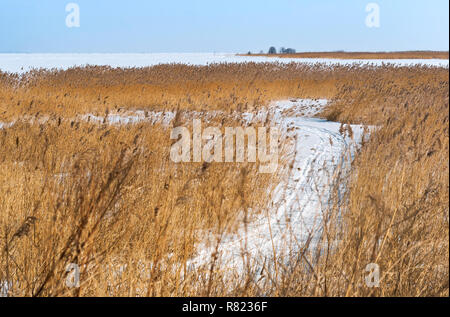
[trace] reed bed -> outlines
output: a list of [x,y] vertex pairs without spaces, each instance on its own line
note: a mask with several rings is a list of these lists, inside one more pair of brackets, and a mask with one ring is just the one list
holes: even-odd
[[[146,68],[117,69],[89,66],[66,70],[35,70],[22,75],[0,73],[0,122],[15,122],[0,129],[0,287],[4,296],[449,296],[449,230],[448,69],[431,67],[314,66],[248,63],[244,64],[218,64],[206,66],[163,65]],[[330,204],[321,212],[324,219],[315,242],[307,241],[287,259],[276,259],[276,272],[247,263],[247,271],[229,279],[214,254],[206,265],[193,268],[188,265],[205,235],[216,237],[218,253],[222,236],[235,232],[238,225],[267,210],[273,189],[283,175],[260,174],[256,163],[173,163],[169,157],[171,126],[142,123],[116,126],[72,119],[81,114],[108,115],[133,110],[154,111],[219,110],[225,113],[253,112],[267,106],[272,99],[297,98],[328,98],[332,103],[320,116],[334,121],[374,125],[378,128],[364,141],[349,170],[343,168],[329,188]],[[366,267],[371,262],[380,266],[380,286],[373,288],[365,286]],[[80,287],[68,287],[70,262],[80,266]],[[222,117],[210,122],[224,127],[242,125],[240,118]],[[190,125],[178,118],[171,125]]]

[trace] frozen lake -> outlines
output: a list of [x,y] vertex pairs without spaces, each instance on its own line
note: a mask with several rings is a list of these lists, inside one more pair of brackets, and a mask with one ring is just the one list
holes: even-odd
[[0,54],[0,70],[7,72],[23,73],[32,68],[53,68],[66,69],[70,67],[84,65],[108,65],[114,67],[141,67],[171,63],[180,63],[194,65],[205,65],[213,63],[231,63],[254,62],[278,62],[287,63],[294,62],[310,64],[319,63],[324,63],[330,65],[344,65],[361,63],[365,64],[380,65],[384,63],[399,65],[417,65],[415,64],[449,67],[449,60],[436,60],[432,59],[424,60],[361,60],[313,59],[286,58],[251,56],[237,56],[231,53],[152,53],[150,54]]

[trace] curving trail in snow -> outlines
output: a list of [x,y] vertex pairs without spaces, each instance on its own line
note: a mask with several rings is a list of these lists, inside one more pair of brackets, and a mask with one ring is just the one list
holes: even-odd
[[[299,249],[300,243],[305,241],[311,231],[316,231],[320,229],[322,212],[326,207],[333,175],[342,162],[348,161],[351,150],[361,137],[363,132],[363,126],[352,125],[353,138],[340,133],[341,124],[311,117],[320,111],[327,104],[327,100],[320,100],[300,99],[274,102],[267,112],[271,125],[279,128],[288,145],[286,156],[279,161],[279,170],[283,176],[280,184],[276,187],[270,204],[265,214],[261,214],[256,220],[240,227],[236,234],[221,237],[217,261],[230,273],[239,276],[245,269],[246,265],[244,259],[250,261],[262,270],[271,270],[274,258],[283,260]],[[189,263],[192,270],[210,263],[217,244],[217,236],[210,235],[202,246],[198,248],[198,255]],[[289,162],[284,165],[280,161]]]

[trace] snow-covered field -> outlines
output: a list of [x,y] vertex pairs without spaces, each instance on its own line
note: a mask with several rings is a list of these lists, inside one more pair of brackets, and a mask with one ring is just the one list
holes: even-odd
[[[246,250],[248,258],[258,262],[261,268],[267,259],[284,257],[298,246],[299,242],[305,239],[309,231],[320,228],[321,212],[326,204],[334,171],[340,164],[353,143],[360,138],[362,131],[361,126],[352,126],[353,139],[340,133],[340,123],[330,122],[312,117],[327,105],[327,100],[298,99],[273,102],[268,109],[260,109],[258,113],[234,113],[246,124],[253,120],[265,122],[267,116],[272,126],[278,127],[289,145],[287,157],[282,158],[289,164],[279,166],[285,173],[273,196],[272,201],[266,212],[250,223],[242,226],[235,235],[222,237],[220,261],[233,272],[243,272],[242,251]],[[231,54],[0,54],[0,70],[12,72],[24,72],[31,68],[66,68],[77,65],[107,65],[115,67],[149,66],[164,63],[182,63],[196,65],[206,65],[210,63],[235,62],[275,62],[324,63],[330,65],[364,63],[380,65],[386,62],[401,65],[422,64],[448,67],[448,60],[364,60],[296,59],[238,56]],[[114,124],[128,124],[143,122],[169,124],[176,115],[172,112],[135,111],[121,114],[110,114],[107,118],[86,114],[80,114],[75,118],[69,119]],[[207,264],[215,250],[216,237],[205,232],[205,241],[198,249],[198,255],[191,262],[192,267]],[[207,113],[185,112],[184,116],[206,120],[222,113],[214,112]],[[0,122],[1,129],[15,122]],[[32,122],[35,118],[21,118]],[[48,118],[39,118],[40,122],[44,121]]]
[[[244,225],[233,235],[221,237],[219,261],[232,272],[243,272],[244,268],[243,257],[257,262],[259,267],[268,269],[270,259],[288,257],[308,235],[310,231],[320,229],[322,212],[326,207],[332,179],[335,171],[345,161],[349,159],[348,155],[361,138],[363,130],[363,126],[352,126],[353,138],[340,132],[341,124],[312,117],[327,105],[327,100],[294,99],[273,102],[268,109],[260,109],[258,113],[245,113],[235,114],[246,124],[253,120],[265,122],[267,116],[272,126],[278,126],[289,147],[287,154],[283,161],[288,163],[279,167],[285,171],[284,177],[274,192],[271,203],[266,212],[250,223]],[[335,65],[362,64],[382,65],[386,63],[398,65],[427,65],[448,67],[449,60],[353,60],[273,58],[250,56],[237,56],[233,54],[214,54],[0,54],[0,70],[20,73],[33,68],[58,68],[63,69],[78,65],[108,65],[114,67],[140,67],[168,63],[181,63],[195,65],[206,65],[212,63],[251,62],[314,63],[324,63],[331,66]],[[86,114],[81,114],[69,120],[80,120],[113,124],[130,124],[142,122],[170,124],[176,114],[170,111],[162,112],[135,111],[121,114],[110,114],[107,118]],[[208,264],[214,253],[217,237],[209,233],[205,233],[205,241],[199,246],[197,255],[190,263],[192,269],[202,265]],[[204,113],[196,112],[185,112],[183,116],[206,119],[225,114],[217,112]],[[0,122],[1,129],[15,122]]]
[[205,65],[213,63],[267,62],[275,62],[288,63],[293,62],[310,64],[319,63],[330,65],[366,64],[379,65],[386,63],[398,65],[416,65],[416,64],[448,67],[450,61],[446,60],[435,60],[431,59],[425,60],[361,60],[313,59],[283,58],[254,56],[238,56],[234,54],[226,53],[153,53],[151,54],[0,54],[0,70],[8,72],[14,72],[19,73],[24,72],[32,68],[51,68],[66,69],[73,66],[88,65],[106,65],[114,67],[142,67],[160,64],[175,63],[181,63],[193,65]]

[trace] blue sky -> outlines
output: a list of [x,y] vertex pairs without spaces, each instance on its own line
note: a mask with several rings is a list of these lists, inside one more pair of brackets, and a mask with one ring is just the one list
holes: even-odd
[[[154,52],[241,52],[267,50],[269,46],[294,48],[298,51],[328,51],[335,50],[358,51],[433,50],[449,50],[449,0],[274,0],[165,0],[161,1],[137,0],[0,0],[0,52],[60,53],[71,52],[87,53]],[[69,2],[78,3],[80,10],[80,28],[67,28],[65,21],[68,14],[64,9]],[[369,2],[376,2],[380,8],[380,28],[368,28],[365,23],[368,13],[364,10]]]

